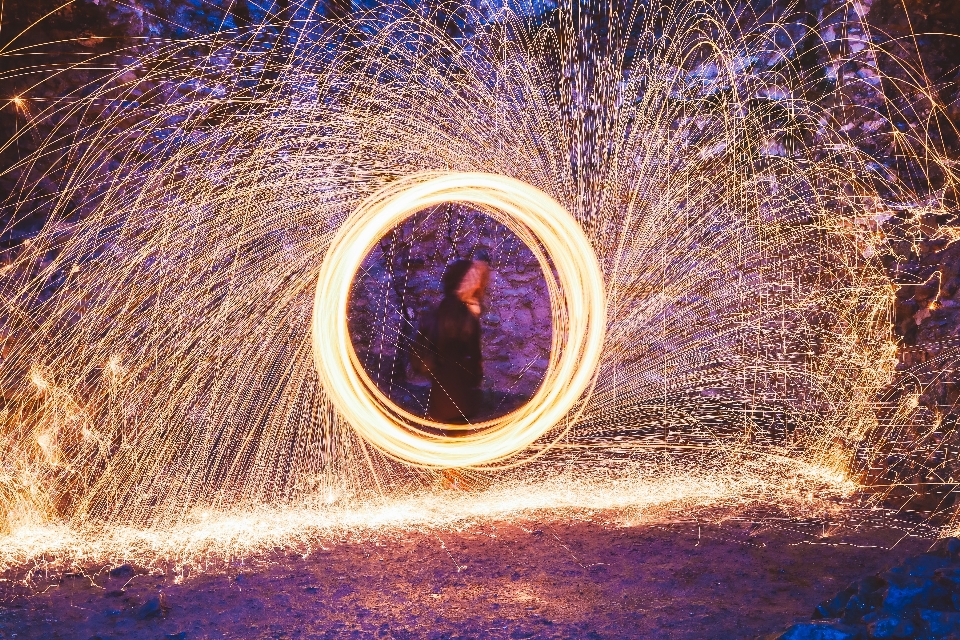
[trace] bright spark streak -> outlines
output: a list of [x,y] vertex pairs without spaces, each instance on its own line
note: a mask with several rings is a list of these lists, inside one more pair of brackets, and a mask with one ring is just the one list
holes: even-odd
[[[561,478],[574,503],[624,508],[616,493],[584,489],[611,468],[633,470],[616,477],[618,490],[657,493],[709,463],[757,456],[759,470],[731,464],[715,474],[735,509],[759,495],[770,504],[792,504],[812,489],[786,480],[791,463],[819,470],[823,483],[846,486],[893,452],[910,453],[919,389],[886,404],[882,395],[894,379],[897,349],[890,321],[895,288],[883,266],[885,221],[902,215],[906,225],[947,210],[936,194],[956,188],[954,170],[917,130],[897,131],[890,119],[878,119],[869,133],[915,163],[908,184],[857,147],[832,108],[804,98],[824,78],[785,62],[781,22],[741,25],[701,3],[689,12],[652,0],[647,11],[618,16],[603,38],[567,3],[554,13],[556,24],[532,22],[536,6],[485,17],[465,4],[462,34],[443,16],[371,12],[352,24],[299,25],[296,38],[278,36],[275,24],[163,46],[103,80],[33,110],[19,95],[27,122],[3,148],[28,140],[34,152],[0,171],[20,180],[3,220],[45,219],[44,228],[3,258],[0,280],[4,317],[0,386],[9,397],[0,418],[0,529],[91,532],[106,539],[122,529],[132,550],[142,534],[190,545],[196,513],[207,513],[197,544],[213,546],[247,527],[239,513],[303,513],[335,496],[345,528],[420,493],[434,497],[435,472],[421,467],[476,465],[478,484],[500,488],[470,498],[478,513],[498,518],[520,471],[536,476],[524,486],[556,491]],[[519,234],[543,264],[552,302],[551,380],[526,407],[454,443],[405,428],[425,423],[392,407],[358,365],[344,327],[344,291],[373,240],[414,206],[419,202],[472,201]],[[882,91],[876,59],[884,53],[866,40],[854,59],[831,59],[831,68],[858,67],[864,91]],[[466,175],[484,179],[462,193],[417,193],[424,175],[454,182]],[[936,188],[922,191],[923,167],[937,167]],[[766,491],[753,494],[740,480],[760,477]],[[703,454],[670,456],[674,448]]]
[[[417,465],[441,467],[476,467],[499,461],[526,449],[562,421],[566,427],[553,439],[561,438],[580,412],[571,410],[589,399],[582,396],[591,384],[601,353],[606,315],[603,277],[591,246],[578,223],[557,201],[538,189],[506,176],[476,173],[417,176],[392,184],[363,203],[342,225],[327,254],[317,283],[312,328],[315,361],[324,387],[343,416],[363,438],[391,457]],[[416,416],[395,405],[370,379],[356,355],[348,329],[348,305],[352,284],[365,256],[381,237],[417,211],[451,201],[474,205],[512,229],[535,253],[545,274],[553,308],[553,343],[546,373],[537,393],[519,409],[493,420],[470,425],[471,434],[447,436],[418,431],[414,427],[452,428]]]

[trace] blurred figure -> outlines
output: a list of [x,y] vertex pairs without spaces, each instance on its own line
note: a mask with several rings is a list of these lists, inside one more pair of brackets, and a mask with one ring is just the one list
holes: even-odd
[[[447,267],[442,279],[444,297],[436,309],[425,317],[419,329],[417,341],[411,355],[411,363],[416,370],[430,379],[431,385],[427,418],[437,422],[449,424],[465,424],[478,412],[480,403],[480,385],[482,378],[481,332],[479,319],[482,299],[489,281],[489,264],[485,261],[458,260]],[[455,435],[461,431],[453,430],[444,435]]]

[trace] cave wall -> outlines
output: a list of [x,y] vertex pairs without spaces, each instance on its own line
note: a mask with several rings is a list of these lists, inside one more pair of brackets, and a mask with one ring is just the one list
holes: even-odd
[[[845,123],[851,136],[887,170],[909,180],[912,168],[899,161],[894,139],[869,134],[876,123],[888,118],[899,129],[923,127],[932,145],[956,160],[960,146],[955,132],[960,112],[960,39],[938,34],[960,34],[960,4],[949,0],[795,0],[756,0],[742,4],[751,15],[790,16],[814,29],[820,41],[797,46],[798,61],[823,68],[823,81],[809,97],[829,103],[836,117]],[[318,16],[346,17],[365,7],[342,0],[324,1],[309,9],[287,0],[263,4],[242,0],[79,0],[63,8],[58,0],[7,0],[0,26],[0,45],[7,52],[0,57],[1,97],[12,100],[0,102],[0,139],[11,140],[30,116],[42,112],[51,99],[98,77],[106,66],[130,64],[141,51],[165,41],[269,20],[281,25]],[[918,380],[919,403],[928,410],[925,420],[952,420],[957,411],[960,389],[955,381],[953,352],[960,344],[960,221],[956,216],[958,199],[947,167],[934,186],[948,210],[920,216],[919,232],[900,232],[897,216],[915,215],[908,212],[895,213],[886,224],[892,250],[884,263],[898,287],[893,324],[900,343],[901,368]],[[0,243],[0,263],[9,262],[21,243],[45,222],[42,207],[14,221],[7,203]],[[882,93],[868,61],[835,65],[831,61],[850,52],[866,36],[896,55],[876,61],[885,76]],[[53,194],[59,189],[57,167],[36,166],[32,175],[9,171],[0,176],[0,196],[13,193],[19,180],[36,181],[42,193]],[[40,135],[23,136],[0,152],[0,165],[9,166],[38,147]],[[517,282],[504,282],[500,290],[517,289]],[[508,371],[513,364],[499,363],[494,369]],[[79,123],[68,120],[59,124],[68,127]],[[496,384],[506,384],[507,373]]]
[[480,317],[483,372],[484,410],[497,414],[511,410],[534,394],[543,378],[550,354],[552,313],[546,282],[536,257],[516,235],[484,214],[459,204],[423,211],[384,237],[365,259],[354,284],[348,317],[350,331],[356,353],[370,375],[393,399],[421,410],[414,401],[424,401],[423,392],[411,398],[408,392],[424,388],[429,382],[409,366],[408,349],[425,315],[434,310],[443,297],[441,279],[446,266],[458,259],[483,259],[490,264],[490,281]]

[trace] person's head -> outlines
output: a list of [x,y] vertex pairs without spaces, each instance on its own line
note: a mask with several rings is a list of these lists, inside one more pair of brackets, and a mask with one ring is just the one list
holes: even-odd
[[458,260],[447,267],[443,277],[444,295],[456,295],[475,315],[480,316],[480,303],[485,293],[489,280],[489,264],[482,260]]
[[442,279],[442,283],[444,295],[455,295],[460,285],[473,263],[471,260],[460,259],[448,265],[445,270]]

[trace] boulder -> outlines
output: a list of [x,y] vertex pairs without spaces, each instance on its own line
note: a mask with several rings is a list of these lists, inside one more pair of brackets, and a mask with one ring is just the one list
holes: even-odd
[[857,590],[855,584],[851,586],[835,595],[834,597],[825,601],[818,605],[812,617],[815,619],[822,619],[837,618],[842,615],[848,602]]
[[164,612],[159,596],[148,600],[137,610],[137,617],[142,620],[150,619],[163,616]]
[[919,617],[929,633],[937,637],[941,637],[950,634],[960,634],[960,613],[929,610],[919,610]]
[[875,609],[876,605],[864,599],[869,596],[852,595],[848,600],[841,616],[842,621],[849,624],[854,624],[859,622],[867,614],[871,612]]
[[869,618],[873,618],[867,622],[867,630],[870,638],[914,638],[916,631],[916,627],[909,619],[894,615],[873,613],[864,617],[865,622]]
[[908,575],[912,577],[933,577],[936,571],[950,566],[952,562],[952,558],[933,554],[922,554],[910,558],[904,562],[904,567],[907,571]]
[[774,638],[778,640],[854,640],[860,636],[856,629],[835,621],[817,621],[813,622],[795,624],[782,634]]
[[953,537],[939,539],[931,548],[927,555],[931,555],[954,559],[960,558],[960,539]]
[[911,607],[929,607],[935,602],[949,597],[947,591],[931,579],[919,581],[911,581],[904,584],[890,584],[884,594],[882,605],[885,610],[892,612],[901,612]]
[[135,572],[133,567],[129,564],[125,564],[111,569],[109,573],[111,577],[116,578],[128,578],[133,576]]

